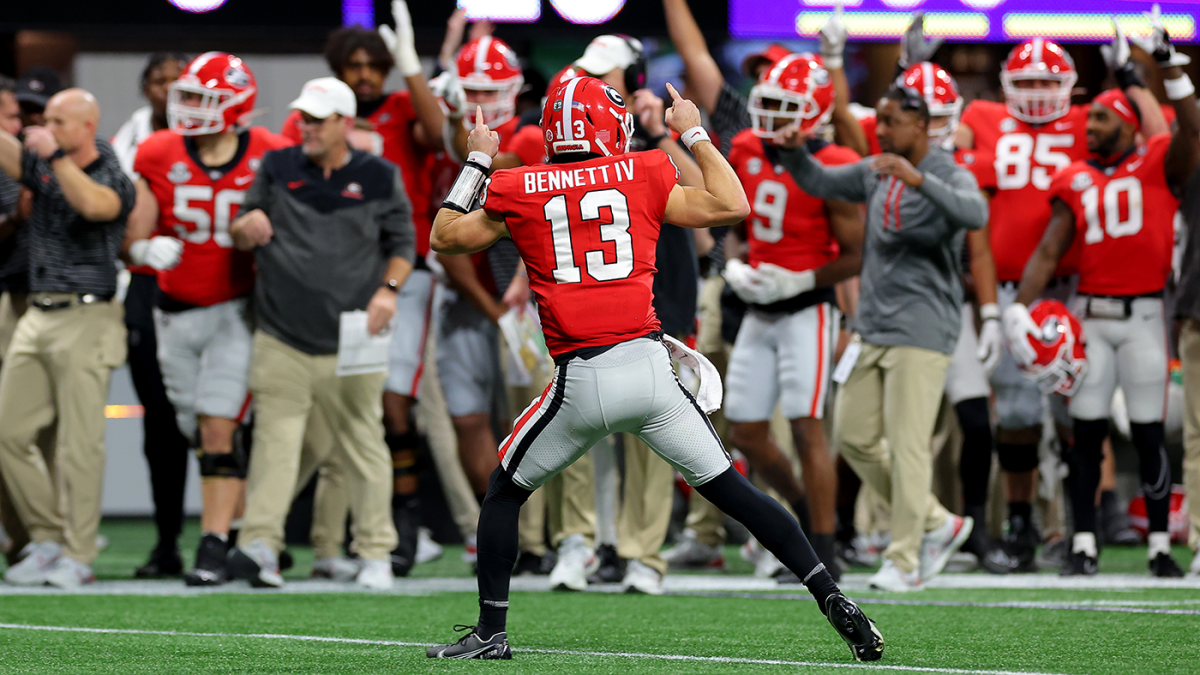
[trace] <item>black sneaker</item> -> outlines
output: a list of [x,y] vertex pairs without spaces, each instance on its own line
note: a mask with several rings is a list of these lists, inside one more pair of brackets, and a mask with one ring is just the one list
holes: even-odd
[[962,547],[962,551],[969,553],[975,557],[980,568],[990,574],[1007,574],[1017,568],[1017,561],[993,541],[982,526],[973,529],[971,534]]
[[608,544],[603,544],[596,549],[596,555],[599,561],[599,567],[596,573],[588,576],[589,584],[612,583],[619,583],[624,579],[625,569],[625,561],[621,560],[617,554],[615,546]]
[[1153,558],[1149,560],[1149,568],[1153,576],[1163,578],[1180,578],[1184,577],[1184,573],[1169,554],[1161,552]]
[[201,537],[196,556],[196,562],[194,568],[184,579],[187,586],[214,586],[224,584],[228,579],[226,567],[226,561],[228,554],[228,546],[227,542],[212,534],[206,534]]
[[830,623],[849,646],[856,661],[875,661],[881,659],[884,646],[884,641],[881,634],[872,620],[868,619],[857,605],[839,592],[829,596],[826,601],[825,614]]
[[1007,554],[1015,561],[1016,565],[1012,571],[1026,573],[1037,572],[1036,551],[1039,540],[1037,533],[1032,524],[1023,518],[1018,516],[1010,518],[1009,525],[1009,531],[1005,538],[1005,546]]
[[500,632],[490,637],[485,640],[479,635],[475,626],[456,625],[454,630],[458,632],[470,631],[453,644],[435,646],[427,649],[427,657],[432,658],[503,660],[512,660],[512,652],[507,640],[507,632]]
[[391,553],[391,563],[394,576],[399,577],[406,577],[415,566],[420,522],[419,513],[419,500],[414,496],[395,495],[392,499],[391,512],[398,538],[398,545]]
[[520,554],[513,571],[512,576],[545,576],[550,574],[558,560],[555,552],[549,551],[540,556],[527,551]]
[[174,548],[165,550],[156,548],[151,553],[146,563],[135,570],[135,578],[140,579],[170,578],[183,576],[183,561],[178,549]]
[[1072,551],[1067,556],[1060,572],[1060,576],[1089,576],[1098,574],[1098,561],[1096,557],[1089,556],[1082,552],[1076,552]]

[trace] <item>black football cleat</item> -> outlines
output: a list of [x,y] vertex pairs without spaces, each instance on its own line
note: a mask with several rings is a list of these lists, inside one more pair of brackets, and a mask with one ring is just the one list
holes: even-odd
[[223,584],[228,581],[226,562],[228,551],[227,542],[212,534],[206,534],[201,538],[196,557],[196,562],[193,570],[184,578],[187,586],[214,586]]
[[874,622],[866,617],[857,604],[838,592],[827,597],[825,611],[827,619],[849,646],[856,661],[876,661],[881,659],[884,646],[884,641]]
[[543,555],[539,556],[527,551],[520,553],[511,576],[547,576],[552,572],[557,560],[556,552],[548,551]]
[[499,660],[512,660],[512,652],[507,640],[507,632],[501,632],[491,636],[485,640],[479,635],[475,626],[457,625],[454,629],[458,632],[470,631],[453,644],[430,647],[427,651],[427,658],[468,659]]
[[1072,552],[1068,553],[1060,572],[1060,576],[1091,576],[1098,574],[1098,558],[1089,556],[1082,552]]
[[1005,547],[1009,555],[1017,565],[1012,571],[1024,573],[1032,573],[1038,570],[1036,559],[1036,549],[1039,542],[1039,537],[1032,523],[1021,517],[1010,517],[1009,526],[1009,532],[1005,538]]
[[1184,577],[1184,572],[1177,564],[1169,554],[1161,552],[1149,561],[1149,568],[1153,576],[1163,578],[1180,578]]
[[175,578],[183,576],[184,564],[178,548],[165,549],[156,549],[151,552],[146,563],[136,569],[134,576],[138,579]]

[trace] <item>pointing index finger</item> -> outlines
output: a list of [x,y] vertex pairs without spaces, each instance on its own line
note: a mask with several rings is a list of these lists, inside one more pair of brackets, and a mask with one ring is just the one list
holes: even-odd
[[483,120],[482,110],[481,105],[477,105],[476,122],[476,129],[481,130],[485,127]]
[[674,102],[676,102],[684,100],[671,83],[668,82],[666,85],[669,92]]

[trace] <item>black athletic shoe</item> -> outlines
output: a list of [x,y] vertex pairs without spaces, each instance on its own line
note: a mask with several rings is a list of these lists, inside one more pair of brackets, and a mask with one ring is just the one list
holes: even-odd
[[510,660],[513,656],[507,640],[507,632],[501,632],[485,639],[479,635],[475,626],[457,625],[454,630],[458,632],[470,631],[453,644],[435,646],[427,649],[427,657],[432,658],[503,660]]
[[1149,568],[1153,576],[1164,578],[1182,578],[1185,574],[1169,554],[1161,552],[1149,561]]
[[183,575],[184,564],[178,548],[174,548],[165,550],[156,548],[151,553],[146,563],[135,570],[135,579],[147,579],[179,577]]
[[621,560],[617,554],[614,546],[610,544],[603,544],[596,549],[596,555],[599,561],[599,567],[595,573],[587,577],[590,584],[612,583],[619,583],[624,579],[625,569],[625,561]]
[[991,539],[982,526],[972,529],[971,535],[962,547],[962,551],[969,553],[975,557],[980,568],[990,574],[1007,574],[1017,568],[1017,561]]
[[[291,553],[287,549],[281,551],[278,557],[279,571],[286,571],[290,569],[294,566],[294,559]],[[231,544],[230,549],[234,548]]]
[[1014,559],[1016,565],[1013,571],[1025,573],[1038,571],[1038,566],[1036,560],[1036,549],[1039,542],[1039,538],[1036,531],[1031,523],[1020,516],[1010,518],[1009,525],[1009,532],[1005,538],[1005,548],[1009,556]]
[[1071,551],[1067,556],[1060,572],[1060,576],[1089,576],[1098,574],[1098,562],[1097,558],[1086,555],[1085,553]]
[[512,576],[545,576],[550,574],[557,561],[557,554],[551,550],[543,555],[539,556],[530,552],[521,552],[514,568]]
[[877,557],[873,558],[858,549],[853,542],[842,542],[840,541],[835,543],[835,549],[840,559],[847,567],[864,568],[873,568],[878,562]]
[[419,509],[419,500],[414,496],[395,495],[392,499],[391,512],[398,538],[398,545],[391,553],[391,559],[393,574],[397,577],[406,577],[416,563],[416,557],[420,524]]
[[868,619],[857,605],[839,592],[829,596],[826,601],[825,614],[830,623],[849,646],[856,661],[875,661],[881,659],[884,646],[884,641],[881,634],[872,620]]
[[228,549],[227,542],[212,534],[206,534],[201,537],[196,556],[196,562],[194,568],[184,579],[187,586],[214,586],[224,584],[228,579],[226,564]]

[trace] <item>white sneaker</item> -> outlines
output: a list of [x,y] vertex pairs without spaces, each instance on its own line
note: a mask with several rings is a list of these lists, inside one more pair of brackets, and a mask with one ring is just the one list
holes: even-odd
[[636,560],[629,560],[626,572],[622,581],[623,593],[641,593],[649,595],[659,595],[663,593],[661,575],[652,568]]
[[1200,551],[1198,551],[1193,559],[1189,569],[1189,576],[1200,576]]
[[462,559],[465,563],[473,565],[477,563],[477,535],[470,535],[466,538],[465,547],[462,555]]
[[95,578],[91,566],[82,563],[61,555],[46,575],[46,583],[59,588],[69,590],[78,588],[84,584],[93,582]]
[[361,571],[355,579],[355,584],[374,590],[392,590],[394,578],[390,560],[365,560]]
[[355,580],[363,568],[360,561],[343,556],[315,559],[312,568],[312,577],[329,579],[340,582],[349,582]]
[[723,569],[726,563],[721,548],[700,543],[697,539],[696,533],[690,529],[684,529],[680,540],[675,547],[663,552],[662,556],[671,568],[692,569]]
[[238,546],[231,551],[227,564],[230,574],[233,578],[248,580],[252,586],[262,588],[280,588],[285,584],[279,569],[278,558],[272,549],[263,541],[256,539],[246,546]]
[[767,579],[775,577],[786,570],[785,566],[768,550],[762,549],[755,564],[755,577]]
[[95,540],[96,547],[98,552],[103,551],[109,547],[110,543],[109,538],[101,534],[97,534]]
[[21,561],[6,570],[4,578],[8,583],[16,585],[41,585],[46,582],[48,574],[61,555],[61,545],[53,541],[46,541],[38,543],[32,542],[24,547],[21,552]]
[[420,564],[432,561],[438,559],[443,555],[444,551],[443,547],[432,539],[430,532],[427,528],[421,527],[418,531],[418,537],[416,557],[416,564]]
[[926,581],[941,572],[955,552],[966,542],[973,528],[974,520],[969,516],[965,518],[950,514],[942,526],[933,531],[925,533],[921,546],[918,572],[921,580]]
[[585,537],[579,533],[568,537],[561,542],[558,549],[558,560],[549,577],[549,585],[552,590],[573,591],[584,591],[587,586],[587,576],[598,569],[599,562],[592,548],[588,545]]
[[917,573],[906,574],[899,570],[890,559],[885,559],[880,570],[870,577],[868,581],[871,588],[881,590],[893,592],[908,592],[922,589],[921,580]]

